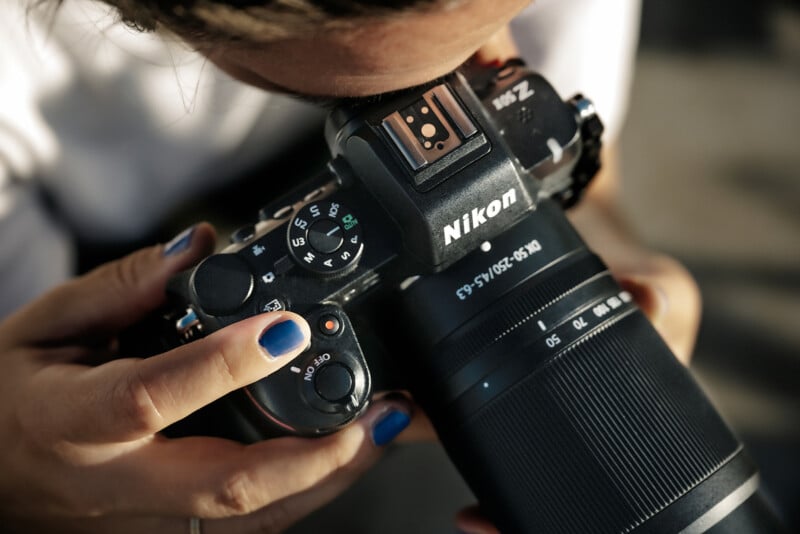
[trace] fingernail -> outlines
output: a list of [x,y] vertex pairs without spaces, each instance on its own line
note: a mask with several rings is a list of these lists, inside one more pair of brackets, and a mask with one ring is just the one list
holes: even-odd
[[260,346],[266,350],[270,356],[274,358],[282,356],[305,344],[305,337],[300,325],[289,319],[272,325],[262,333],[259,339]]
[[386,445],[395,439],[410,423],[410,415],[402,411],[393,409],[380,417],[373,426],[372,431],[372,438],[375,445],[380,446]]
[[166,256],[174,256],[188,249],[191,243],[195,227],[193,226],[186,229],[176,236],[165,245],[163,255]]

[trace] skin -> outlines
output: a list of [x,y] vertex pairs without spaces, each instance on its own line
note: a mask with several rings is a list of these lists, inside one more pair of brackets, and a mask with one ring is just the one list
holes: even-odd
[[283,88],[295,93],[316,96],[363,96],[377,94],[421,84],[454,70],[502,30],[515,14],[530,2],[524,0],[478,1],[459,2],[454,9],[422,13],[410,13],[391,20],[366,21],[356,30],[332,32],[295,39],[280,40],[255,46],[226,44],[209,46],[203,43],[194,43],[197,49],[223,70],[246,83],[267,89]]
[[[426,82],[449,72],[471,57],[486,63],[505,60],[519,55],[506,25],[512,17],[530,2],[523,0],[480,0],[459,3],[454,9],[423,14],[408,14],[396,20],[365,23],[355,32],[331,32],[302,39],[283,40],[256,46],[193,43],[209,60],[234,77],[257,87],[319,97],[363,96],[396,90]],[[699,291],[688,272],[675,260],[645,249],[640,245],[615,204],[618,180],[617,150],[612,146],[604,152],[604,168],[594,180],[583,202],[569,215],[591,247],[598,251],[623,283],[632,293],[681,361],[688,363],[699,323],[700,309]]]
[[[264,314],[230,326],[206,338],[151,359],[108,360],[114,353],[116,335],[161,305],[166,281],[171,275],[195,263],[214,249],[214,232],[207,224],[198,226],[189,248],[176,256],[163,256],[163,245],[145,249],[59,287],[0,323],[0,350],[5,362],[0,388],[0,516],[11,531],[186,533],[190,516],[204,517],[203,532],[278,532],[335,497],[380,457],[381,451],[370,439],[371,427],[390,409],[413,413],[413,406],[401,398],[378,400],[361,420],[339,433],[319,439],[282,438],[247,446],[214,438],[165,439],[157,433],[172,422],[227,393],[274,372],[293,355],[270,361],[256,342],[262,331],[285,315]],[[473,0],[447,12],[406,15],[395,21],[361,25],[357,33],[331,33],[257,46],[192,44],[215,64],[237,78],[262,88],[282,87],[297,93],[321,96],[360,96],[408,87],[447,73],[475,53],[479,61],[502,60],[517,54],[504,25],[528,2],[505,0]],[[687,364],[699,322],[699,294],[689,275],[675,261],[639,246],[615,207],[616,151],[607,152],[606,165],[571,218],[592,247],[600,251],[620,282],[628,288],[681,360]],[[457,527],[464,532],[497,532],[474,508],[458,515]],[[429,439],[432,435],[430,424],[417,412],[404,439]]]

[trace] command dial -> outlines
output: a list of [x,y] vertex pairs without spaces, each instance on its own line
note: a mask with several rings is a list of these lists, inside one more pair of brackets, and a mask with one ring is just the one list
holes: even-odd
[[311,271],[322,275],[338,274],[353,268],[357,264],[363,249],[361,226],[358,220],[347,207],[335,202],[321,201],[302,207],[290,222],[288,232],[288,245],[292,255],[298,264]]

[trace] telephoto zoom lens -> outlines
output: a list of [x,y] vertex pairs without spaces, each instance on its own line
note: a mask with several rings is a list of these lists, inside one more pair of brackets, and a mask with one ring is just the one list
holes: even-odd
[[726,526],[724,532],[763,532],[767,523],[756,521],[760,528],[747,530],[747,520],[732,520],[735,510],[749,518],[757,513],[758,473],[685,367],[676,359],[626,291],[621,289],[600,259],[589,251],[567,220],[561,208],[545,199],[530,216],[442,273],[417,280],[400,297],[420,341],[413,364],[418,379],[413,391],[434,423],[447,452],[479,500],[482,509],[504,534],[556,533],[701,532]]

